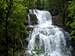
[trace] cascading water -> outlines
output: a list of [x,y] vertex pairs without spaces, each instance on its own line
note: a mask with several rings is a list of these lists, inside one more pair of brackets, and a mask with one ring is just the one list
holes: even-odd
[[29,38],[30,38],[28,46],[28,53],[31,54],[27,56],[34,56],[32,55],[37,56],[71,56],[69,49],[67,46],[66,41],[66,39],[68,36],[67,32],[66,32],[60,29],[63,29],[56,26],[52,25],[52,18],[51,14],[47,11],[43,11],[35,9],[31,10],[29,10],[30,14],[35,14],[38,20],[38,25],[34,26],[32,33],[31,33]]

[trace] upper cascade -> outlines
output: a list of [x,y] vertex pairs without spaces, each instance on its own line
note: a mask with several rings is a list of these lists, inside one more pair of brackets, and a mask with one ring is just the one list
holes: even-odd
[[48,25],[51,25],[52,23],[52,14],[51,16],[50,12],[46,11],[44,11],[36,9],[31,10],[30,8],[29,13],[31,14],[35,14],[38,20],[38,24],[40,25],[41,24],[46,25],[44,24]]

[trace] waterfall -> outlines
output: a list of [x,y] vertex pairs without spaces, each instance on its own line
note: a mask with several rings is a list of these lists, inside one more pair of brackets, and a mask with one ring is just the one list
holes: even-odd
[[38,20],[38,25],[35,25],[33,29],[33,30],[30,35],[32,35],[28,38],[30,38],[28,46],[28,51],[26,51],[30,54],[27,56],[71,56],[71,54],[68,46],[67,45],[67,41],[66,40],[68,37],[68,33],[61,28],[60,28],[56,26],[52,25],[52,17],[50,13],[51,12],[39,10],[37,9],[32,9],[34,10],[29,10],[30,15],[31,14],[35,14]]

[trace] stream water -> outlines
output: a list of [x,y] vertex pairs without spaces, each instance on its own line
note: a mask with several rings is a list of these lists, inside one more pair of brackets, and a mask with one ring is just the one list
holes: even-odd
[[33,10],[29,10],[30,15],[31,14],[35,14],[38,20],[38,24],[34,26],[33,25],[33,30],[30,34],[29,38],[30,38],[28,46],[28,51],[29,55],[27,56],[71,56],[70,49],[69,48],[69,44],[68,44],[66,39],[70,38],[69,37],[69,34],[61,28],[60,28],[56,26],[52,25],[52,17],[50,13],[50,12],[42,10],[34,9]]

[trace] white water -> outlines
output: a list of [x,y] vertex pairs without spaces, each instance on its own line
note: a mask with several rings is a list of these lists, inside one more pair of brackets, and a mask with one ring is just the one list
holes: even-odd
[[68,37],[64,35],[64,32],[67,36],[68,35],[67,32],[65,32],[60,28],[56,26],[52,25],[52,18],[51,14],[47,11],[43,11],[35,9],[34,10],[30,10],[31,15],[32,14],[35,14],[38,20],[38,25],[34,26],[34,28],[31,34],[30,35],[32,36],[29,37],[30,39],[28,46],[28,52],[30,55],[29,56],[33,55],[34,53],[34,56],[71,56],[70,53],[68,46],[67,48],[66,39]]

